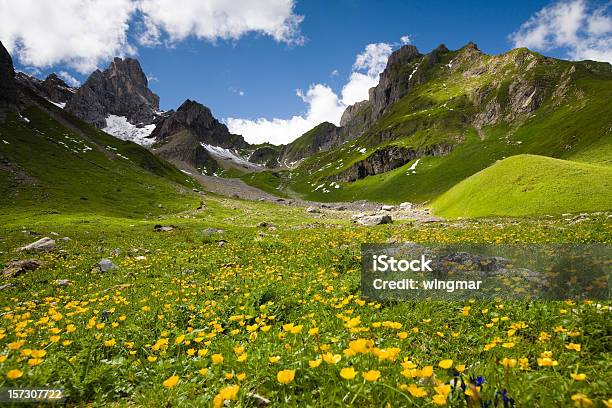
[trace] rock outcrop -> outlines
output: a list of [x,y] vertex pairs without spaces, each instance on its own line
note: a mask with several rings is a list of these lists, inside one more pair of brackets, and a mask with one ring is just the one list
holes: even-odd
[[341,129],[330,122],[323,122],[312,129],[291,143],[285,146],[281,152],[279,162],[281,166],[287,167],[291,167],[303,158],[308,157],[321,151],[325,151],[340,145],[343,140]]
[[[414,45],[405,45],[392,53],[388,60],[386,68],[380,75],[380,79],[378,85],[370,90],[369,95],[369,100],[372,110],[371,112],[370,123],[372,123],[386,112],[387,108],[399,100],[408,92],[419,77],[415,76],[415,70],[406,69],[405,66],[422,57],[422,56]],[[443,51],[441,47],[431,52],[436,54]]]
[[452,151],[453,145],[436,145],[426,148],[417,150],[410,148],[393,145],[379,149],[364,159],[355,163],[347,169],[333,176],[332,179],[336,181],[347,182],[352,182],[370,176],[386,172],[402,166],[415,159],[424,156],[435,156],[437,157],[446,155]]
[[16,80],[22,85],[29,88],[42,97],[56,104],[60,105],[65,104],[72,98],[76,91],[76,89],[70,87],[61,79],[55,74],[50,74],[46,79],[41,81],[37,78],[28,75],[22,72],[18,72],[16,75]]
[[104,128],[106,124],[106,117],[111,114],[126,117],[129,123],[136,125],[155,123],[159,117],[159,97],[148,88],[148,81],[138,61],[131,58],[115,58],[105,71],[96,70],[78,90],[66,105],[66,110],[85,121],[93,124],[99,128]]
[[11,56],[0,41],[0,119],[2,119],[8,109],[16,108],[17,100],[17,87],[15,81],[15,72]]

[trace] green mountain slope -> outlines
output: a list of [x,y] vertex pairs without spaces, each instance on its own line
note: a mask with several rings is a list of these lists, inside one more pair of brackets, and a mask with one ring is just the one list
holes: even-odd
[[26,120],[19,118],[17,114],[10,112],[4,123],[0,123],[0,207],[4,212],[15,211],[21,213],[86,213],[110,216],[133,217],[153,216],[171,210],[179,210],[192,206],[197,199],[191,192],[196,183],[170,165],[134,143],[119,140],[100,131],[41,99],[30,95],[36,102],[21,112]]
[[[456,51],[449,51],[442,47],[427,55],[411,54],[410,58],[395,58],[396,64],[387,65],[387,73],[379,86],[394,92],[398,89],[403,90],[398,100],[385,108],[379,116],[372,115],[376,101],[372,99],[359,107],[357,118],[338,131],[346,140],[335,147],[306,158],[294,169],[276,172],[277,185],[287,186],[287,190],[309,199],[327,201],[362,199],[393,203],[404,201],[422,203],[431,201],[461,181],[505,158],[523,154],[531,154],[603,165],[612,165],[612,68],[609,64],[590,61],[575,62],[548,58],[525,49],[516,49],[500,55],[484,55],[473,44]],[[354,134],[351,129],[361,129]]]
[[431,205],[437,214],[447,217],[524,216],[544,214],[558,214],[576,212],[609,210],[612,202],[612,167],[588,164],[532,155],[518,155],[500,161],[464,180],[433,201]]

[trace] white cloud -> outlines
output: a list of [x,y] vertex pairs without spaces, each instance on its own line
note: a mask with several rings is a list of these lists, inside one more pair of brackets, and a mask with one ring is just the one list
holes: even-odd
[[82,73],[91,72],[99,63],[117,55],[131,55],[137,51],[128,43],[127,36],[128,24],[135,7],[131,0],[105,0],[101,1],[67,0],[48,1],[28,0],[0,0],[0,38],[11,53],[15,53],[21,63],[37,67],[46,67],[62,63],[73,68]]
[[209,41],[224,39],[237,40],[247,33],[254,32],[271,37],[276,41],[291,44],[301,44],[304,40],[299,31],[299,25],[304,17],[294,14],[294,0],[182,0],[179,5],[175,0],[57,0],[51,1],[29,0],[0,0],[0,39],[6,47],[22,64],[40,68],[63,64],[82,73],[88,73],[115,56],[135,55],[138,49],[128,41],[128,31],[132,28],[139,33],[139,44],[147,46],[175,43],[191,36]]
[[75,88],[80,86],[80,81],[67,72],[65,71],[59,71],[58,76],[64,80],[68,86]]
[[410,36],[409,35],[405,35],[401,37],[400,40],[403,45],[410,44],[412,40]]
[[612,18],[610,14],[610,4],[600,7],[594,7],[585,0],[562,0],[545,7],[536,13],[515,32],[511,34],[510,38],[516,47],[525,47],[545,51],[555,49],[562,49],[566,51],[567,57],[575,60],[590,59],[594,60],[612,62]]
[[276,41],[292,44],[302,44],[304,40],[299,31],[299,25],[304,17],[294,13],[294,0],[260,0],[256,1],[248,0],[184,0],[177,4],[176,0],[139,0],[139,8],[144,16],[143,24],[145,28],[140,37],[141,44],[150,45],[160,43],[163,32],[167,34],[169,43],[180,41],[190,36],[211,41],[222,39],[236,40],[250,32],[256,32],[273,37]]
[[371,87],[376,86],[379,80],[379,75],[385,68],[388,58],[392,51],[392,45],[385,43],[367,44],[362,53],[358,54],[353,65],[353,71],[350,75],[339,96],[328,86],[324,84],[312,84],[305,95],[300,89],[296,94],[309,106],[305,115],[296,115],[288,119],[275,118],[271,119],[261,118],[253,120],[236,118],[229,118],[225,120],[231,132],[243,135],[246,141],[253,143],[269,142],[275,144],[287,144],[322,122],[326,121],[339,125],[342,114],[348,105],[368,99],[368,92]]
[[337,95],[327,85],[317,84],[311,86],[305,95],[300,89],[295,92],[309,107],[305,115],[296,115],[289,119],[268,119],[262,118],[254,120],[231,118],[225,119],[231,132],[243,135],[248,142],[255,143],[270,142],[274,144],[285,144],[311,129],[318,124],[331,119],[339,121],[343,108],[338,99]]
[[339,75],[339,71],[337,69],[333,69],[330,75],[330,76],[334,77]]

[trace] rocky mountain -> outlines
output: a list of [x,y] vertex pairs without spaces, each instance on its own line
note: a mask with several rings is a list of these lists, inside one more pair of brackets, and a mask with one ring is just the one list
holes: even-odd
[[0,119],[6,115],[6,111],[17,105],[17,87],[14,79],[15,73],[11,56],[0,41]]
[[311,199],[340,201],[368,197],[376,201],[382,196],[406,200],[427,200],[496,162],[512,155],[531,154],[599,163],[612,164],[612,108],[607,101],[612,99],[612,68],[610,64],[591,61],[567,61],[546,57],[522,47],[496,56],[483,53],[473,42],[457,50],[450,50],[443,45],[423,55],[415,46],[404,46],[392,53],[376,87],[369,90],[369,99],[346,108],[339,127],[328,124],[319,125],[291,143],[278,149],[278,166],[273,177],[257,177],[255,186],[268,180]]
[[15,77],[18,82],[31,89],[39,95],[59,106],[64,107],[68,101],[72,98],[76,91],[76,89],[70,87],[61,79],[55,74],[50,74],[42,81],[37,78],[28,75],[22,72],[18,72]]
[[247,151],[251,146],[239,135],[231,134],[226,126],[215,118],[209,108],[195,101],[187,100],[174,112],[167,112],[160,120],[149,137],[154,140],[153,151],[162,157],[178,165],[187,165],[207,174],[215,174],[219,168],[234,167],[244,170],[256,170],[259,166],[250,162],[245,158]]
[[125,118],[130,124],[140,126],[155,123],[159,118],[159,97],[148,88],[148,80],[137,60],[130,58],[115,58],[106,70],[102,71],[96,69],[68,102],[65,109],[81,119],[94,125],[99,128],[105,128],[107,124],[107,116],[112,115]]

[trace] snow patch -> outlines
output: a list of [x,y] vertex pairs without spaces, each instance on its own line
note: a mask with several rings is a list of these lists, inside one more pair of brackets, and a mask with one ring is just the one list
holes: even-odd
[[65,108],[66,104],[65,102],[55,102],[49,99],[46,99],[47,101],[60,108],[63,109]]
[[416,168],[420,161],[420,159],[417,159],[407,170],[406,174],[408,175],[412,174],[416,174]]
[[2,140],[3,143],[9,145],[7,144],[11,144],[9,142],[3,139]]
[[189,172],[184,170],[180,170],[181,172],[188,175],[192,175],[193,174]]
[[409,76],[408,81],[410,81],[414,74],[417,72],[419,65],[417,64],[414,69]]
[[201,146],[205,148],[210,154],[217,158],[234,162],[248,168],[259,168],[260,166],[247,160],[239,155],[237,151],[224,148],[217,146],[201,143]]
[[106,119],[107,126],[101,130],[122,140],[131,141],[144,146],[149,146],[153,144],[155,140],[148,138],[148,137],[155,128],[155,124],[146,125],[142,127],[138,127],[128,122],[127,118],[125,117],[113,115],[109,115]]

